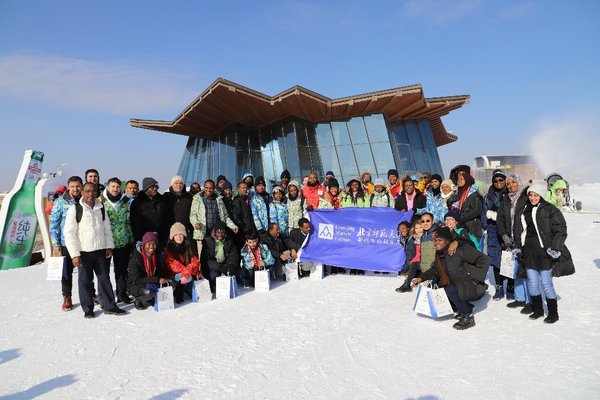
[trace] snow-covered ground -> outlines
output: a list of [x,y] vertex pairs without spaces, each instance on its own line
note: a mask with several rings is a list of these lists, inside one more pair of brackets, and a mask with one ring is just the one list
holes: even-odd
[[[130,313],[122,318],[100,314],[93,320],[84,320],[80,306],[67,313],[61,311],[60,282],[46,281],[45,265],[0,272],[0,399],[428,399],[597,399],[600,392],[600,300],[596,294],[600,284],[600,214],[567,214],[570,237],[567,241],[578,272],[573,276],[556,279],[560,321],[553,325],[531,320],[506,306],[507,301],[492,301],[489,294],[476,303],[476,327],[462,332],[452,329],[453,319],[436,320],[414,315],[412,308],[416,293],[398,294],[393,290],[402,282],[396,277],[379,275],[327,277],[321,281],[305,279],[295,283],[281,283],[267,293],[244,291],[237,299],[200,304],[188,302],[169,312],[139,311],[127,307]],[[583,186],[580,193],[590,209],[600,210],[600,202]],[[587,188],[598,194],[597,185]]]

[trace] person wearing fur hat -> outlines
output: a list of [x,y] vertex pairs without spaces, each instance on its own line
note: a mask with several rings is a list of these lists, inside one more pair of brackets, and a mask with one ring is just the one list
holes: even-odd
[[[505,250],[513,250],[515,244],[514,237],[514,232],[515,222],[520,219],[523,211],[528,200],[527,195],[527,188],[523,186],[520,176],[516,174],[509,174],[506,179],[507,190],[504,194],[499,208],[497,212],[496,225],[501,246]],[[521,262],[517,260],[520,267],[514,280],[509,278],[504,278],[507,282],[506,295],[507,300],[514,300],[506,305],[510,308],[517,308],[522,307],[521,313],[526,314],[530,314],[533,312],[527,288],[526,276],[526,272]],[[503,285],[503,277],[501,276],[495,280],[497,286]],[[498,300],[502,299],[503,295],[501,292],[493,299]],[[501,287],[497,287],[498,292]]]
[[482,217],[483,229],[487,231],[487,253],[490,258],[490,262],[493,269],[496,285],[496,292],[493,299],[498,301],[504,297],[503,284],[503,279],[500,274],[501,254],[502,249],[500,236],[498,235],[497,222],[497,213],[504,195],[507,191],[506,186],[506,174],[501,170],[497,169],[492,172],[492,182],[483,200],[483,213]]
[[289,181],[288,188],[287,200],[286,204],[288,215],[288,234],[294,229],[299,227],[298,222],[303,216],[306,209],[306,202],[300,191],[300,186],[296,180]]
[[[483,236],[483,232],[481,219],[482,213],[482,197],[479,193],[479,189],[475,183],[474,178],[465,170],[459,168],[456,172],[457,191],[454,195],[450,196],[447,202],[449,210],[457,208],[460,213],[462,225],[471,233],[476,236],[479,241]],[[458,168],[463,166],[459,166],[454,169]]]
[[159,287],[169,283],[167,279],[168,274],[164,269],[161,258],[157,253],[159,242],[158,235],[154,232],[146,232],[142,237],[141,241],[137,242],[134,250],[128,264],[128,274],[127,289],[130,295],[134,297],[135,309],[144,309],[153,303],[155,290]]
[[421,214],[424,212],[428,212],[433,215],[435,223],[444,223],[444,217],[448,210],[447,207],[446,200],[443,195],[441,188],[442,178],[439,174],[433,174],[429,179],[426,191],[425,192],[425,207],[416,210],[417,214]]
[[529,317],[533,320],[543,317],[544,312],[540,286],[544,292],[548,313],[543,322],[551,324],[559,320],[557,305],[557,296],[553,283],[553,276],[571,275],[575,272],[570,252],[565,245],[567,230],[566,222],[560,210],[543,199],[547,189],[545,182],[541,181],[534,181],[527,189],[528,200],[519,219],[515,221],[514,235],[515,243],[515,252],[525,265],[533,312]]
[[415,211],[426,207],[426,199],[419,190],[415,188],[415,183],[410,176],[407,175],[403,178],[402,183],[403,191],[396,197],[395,202],[395,210],[404,212],[411,210]]
[[273,199],[269,206],[269,222],[278,224],[280,228],[281,234],[284,237],[286,237],[288,233],[288,212],[286,204],[283,202],[284,196],[284,189],[278,185],[273,188]]
[[163,200],[163,196],[158,192],[159,186],[157,181],[150,177],[145,177],[142,182],[142,191],[140,191],[135,200],[131,203],[130,214],[130,220],[135,241],[140,241],[145,232],[157,232],[160,245],[164,246],[167,240],[170,226],[170,212],[169,207]]
[[393,197],[387,192],[382,178],[376,178],[374,184],[374,191],[370,194],[369,199],[369,203],[371,207],[393,207],[394,201]]
[[476,326],[473,314],[473,305],[470,301],[478,300],[485,294],[488,285],[484,283],[489,265],[488,258],[485,254],[475,249],[471,246],[460,243],[452,256],[448,249],[450,243],[453,239],[452,233],[449,228],[444,227],[437,230],[433,240],[436,251],[434,266],[412,281],[413,287],[424,281],[432,281],[444,288],[449,300],[456,308],[459,314],[455,317],[459,320],[452,327],[458,330],[463,330]]
[[399,175],[397,169],[389,169],[387,173],[388,183],[386,190],[393,197],[394,201],[402,190],[402,183],[399,179]]
[[176,221],[170,228],[169,240],[164,251],[164,263],[166,271],[169,273],[171,279],[175,282],[174,295],[175,302],[179,304],[184,302],[183,301],[185,291],[191,297],[192,291],[193,279],[201,279],[200,264],[198,255],[196,253],[195,247],[188,238],[188,234],[184,225]]
[[341,197],[339,184],[336,178],[330,178],[327,192],[319,199],[319,203],[318,208],[323,209],[337,209],[340,207],[340,203]]
[[171,184],[168,191],[164,193],[163,200],[166,204],[169,212],[169,227],[173,225],[176,222],[182,223],[186,228],[187,233],[190,237],[194,229],[193,228],[190,222],[190,210],[193,196],[186,190],[186,186],[183,177],[179,176],[175,176],[171,178]]

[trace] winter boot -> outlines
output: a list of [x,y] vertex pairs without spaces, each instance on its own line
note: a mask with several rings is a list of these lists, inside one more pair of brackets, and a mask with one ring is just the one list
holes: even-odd
[[72,301],[71,296],[63,296],[63,298],[62,311],[68,311],[72,310]]
[[533,320],[534,320],[544,316],[543,306],[542,301],[541,295],[537,295],[539,296],[531,296],[532,305],[533,313],[528,317]]
[[559,318],[557,310],[557,299],[546,299],[547,304],[548,308],[548,315],[544,320],[544,322],[550,324],[554,323],[559,320]]
[[458,330],[464,330],[472,327],[476,325],[475,324],[474,317],[472,313],[468,313],[470,314],[462,314],[460,320],[453,325],[453,329],[454,328]]
[[525,306],[525,302],[523,301],[516,300],[507,304],[507,307],[510,308],[514,308],[523,307]]
[[500,300],[504,298],[504,291],[502,286],[500,285],[496,285],[496,291],[492,299],[497,301]]
[[396,292],[403,293],[411,292],[412,290],[412,288],[409,282],[407,281],[405,281],[401,286],[395,289]]
[[522,314],[528,315],[533,313],[533,308],[531,304],[527,303],[520,312]]

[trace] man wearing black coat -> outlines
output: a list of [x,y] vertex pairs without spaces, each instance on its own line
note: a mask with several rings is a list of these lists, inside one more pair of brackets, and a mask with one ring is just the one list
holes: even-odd
[[143,179],[142,190],[131,204],[130,215],[130,220],[135,241],[140,241],[146,232],[157,232],[159,241],[159,251],[163,248],[167,241],[170,227],[169,224],[169,211],[167,206],[163,201],[162,197],[158,192],[158,183],[154,178],[147,177]]
[[415,184],[409,176],[406,176],[403,180],[402,184],[404,190],[396,197],[395,204],[395,209],[398,211],[409,211],[407,198],[411,198],[412,196],[413,201],[412,206],[410,209],[416,212],[417,209],[424,208],[426,207],[426,198],[419,190],[415,188]]
[[270,223],[268,227],[268,232],[260,236],[261,243],[266,244],[275,260],[274,268],[272,268],[274,277],[284,275],[285,273],[283,269],[284,264],[291,261],[291,253],[282,239],[280,235],[280,226],[276,223]]
[[186,228],[188,237],[192,237],[193,233],[193,228],[190,222],[190,212],[192,201],[192,196],[186,189],[183,177],[179,176],[176,176],[171,179],[171,185],[168,192],[163,195],[163,200],[169,212],[169,220],[167,224],[169,228],[176,222],[182,223]]
[[250,199],[248,195],[248,185],[244,182],[240,182],[237,187],[238,194],[232,202],[232,213],[231,218],[236,226],[239,228],[234,240],[236,247],[241,250],[245,243],[245,237],[257,234],[250,206]]
[[225,224],[219,221],[215,225],[212,234],[208,236],[204,239],[204,243],[202,247],[201,264],[208,267],[209,273],[209,280],[211,292],[215,293],[216,285],[216,278],[222,275],[237,276],[241,274],[239,258],[239,251],[236,247],[231,239],[227,237]]
[[[297,253],[301,248],[305,240],[309,234],[311,227],[310,221],[306,218],[302,217],[304,218],[300,218],[298,222],[299,228],[292,229],[289,235],[285,241],[286,246],[290,249],[291,253],[291,259],[295,261],[297,257]],[[299,276],[309,276],[310,272],[314,265],[314,263],[310,262],[300,262],[299,265]]]

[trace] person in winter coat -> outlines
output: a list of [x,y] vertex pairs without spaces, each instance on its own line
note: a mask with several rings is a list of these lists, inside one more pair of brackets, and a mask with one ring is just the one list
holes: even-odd
[[286,169],[280,174],[280,182],[278,186],[280,186],[284,192],[284,196],[288,191],[288,186],[290,182],[291,178],[291,176],[290,172]]
[[433,174],[429,181],[428,187],[425,192],[425,207],[417,209],[417,214],[421,214],[424,212],[428,212],[432,214],[436,223],[444,223],[444,217],[448,210],[446,202],[441,189],[442,177],[438,174]]
[[275,261],[269,249],[266,244],[260,243],[258,237],[254,235],[246,238],[246,243],[241,251],[242,262],[247,278],[253,288],[255,284],[254,275],[255,270],[269,270],[274,266]]
[[557,308],[557,295],[553,285],[552,276],[568,275],[574,273],[574,268],[570,253],[565,244],[567,236],[567,228],[565,219],[560,210],[543,199],[546,188],[544,182],[538,181],[532,183],[527,190],[528,200],[519,220],[515,220],[515,253],[520,253],[527,272],[528,287],[531,297],[533,312],[529,318],[534,320],[544,316],[540,285],[544,292],[548,311],[544,323],[553,323],[559,320]]
[[[316,172],[312,171],[308,176],[308,180],[307,185],[302,188],[302,194],[306,201],[307,205],[307,209],[311,210],[314,209],[319,208],[319,199],[325,194],[326,190],[324,186],[319,182]],[[331,180],[336,178],[330,178]]]
[[171,180],[171,185],[168,191],[163,194],[163,200],[169,212],[169,217],[168,226],[171,227],[176,222],[182,223],[186,228],[187,234],[190,238],[193,233],[193,227],[190,222],[190,211],[193,197],[186,189],[183,176],[174,176]]
[[404,293],[412,291],[411,284],[412,280],[420,273],[419,269],[421,258],[420,248],[421,244],[421,238],[423,235],[423,227],[420,221],[416,221],[411,227],[404,249],[406,258],[405,259],[405,263],[400,272],[406,273],[406,277],[402,285],[394,290],[399,293]]
[[487,253],[490,259],[491,265],[493,269],[496,285],[496,291],[493,297],[494,300],[499,300],[504,297],[503,284],[503,278],[500,274],[501,255],[502,249],[500,236],[498,235],[497,222],[497,214],[502,200],[507,192],[506,185],[506,174],[501,170],[495,170],[492,175],[492,184],[489,188],[485,197],[484,197],[482,214],[483,229],[487,231]]
[[394,207],[394,200],[392,196],[387,192],[382,179],[380,178],[376,178],[374,184],[374,190],[369,196],[369,203],[371,207]]
[[[502,248],[506,250],[513,250],[515,243],[514,239],[515,237],[514,232],[515,222],[519,220],[528,200],[526,188],[524,188],[520,177],[516,174],[508,174],[506,181],[508,190],[504,195],[497,213],[497,226]],[[526,281],[526,275],[521,272],[525,269],[520,267],[514,280],[507,278],[507,285],[506,298],[513,301],[506,305],[510,308],[514,308],[523,307],[520,313],[529,314],[533,312]]]
[[127,269],[134,242],[133,234],[130,222],[130,204],[128,199],[121,191],[121,179],[114,177],[107,181],[106,188],[102,195],[102,201],[106,212],[106,216],[110,222],[114,245],[112,255],[113,259],[116,290],[118,301],[128,304],[132,302],[126,292],[127,280]]
[[62,197],[67,190],[67,187],[64,185],[58,185],[55,189],[55,190],[52,196],[52,201],[49,201],[44,210],[46,215],[50,217],[52,210],[54,203],[58,198]]
[[144,309],[154,302],[154,293],[158,287],[168,284],[167,273],[164,269],[162,261],[157,252],[159,241],[155,232],[146,232],[142,237],[141,241],[137,242],[129,261],[128,268],[128,278],[127,289],[129,294],[134,297],[135,309]]
[[202,254],[201,258],[202,264],[207,266],[209,271],[209,281],[212,294],[216,292],[216,278],[222,275],[237,276],[241,279],[240,272],[239,251],[232,240],[227,235],[226,227],[222,222],[218,222],[213,229],[212,234],[205,239],[205,243],[202,249]]
[[415,211],[426,207],[426,199],[419,190],[415,188],[415,183],[410,176],[407,175],[403,178],[402,183],[403,191],[396,197],[394,206],[397,211],[406,211],[411,210]]
[[270,223],[269,225],[268,232],[260,237],[262,243],[268,247],[274,259],[273,267],[271,272],[274,279],[278,276],[283,276],[285,279],[285,274],[284,265],[291,261],[291,253],[280,234],[281,230],[277,223]]
[[485,294],[488,285],[484,283],[489,265],[488,256],[468,245],[460,243],[453,255],[448,253],[448,246],[453,239],[449,228],[445,227],[437,230],[434,240],[436,255],[434,266],[413,280],[413,285],[417,285],[423,281],[431,280],[443,287],[449,300],[457,308],[459,321],[452,326],[456,329],[463,330],[476,326],[473,314],[473,306],[469,301],[478,300]]
[[238,228],[238,231],[233,239],[237,248],[241,250],[245,243],[245,238],[248,236],[256,235],[256,230],[250,206],[250,198],[248,194],[248,185],[244,182],[239,182],[237,188],[237,194],[232,203],[233,210],[232,219],[235,224]]
[[388,184],[386,188],[387,191],[395,200],[399,194],[402,190],[402,183],[399,179],[399,175],[397,169],[389,169],[387,173],[388,179]]
[[340,202],[340,208],[355,207],[369,207],[369,200],[368,196],[364,192],[360,183],[357,179],[353,179],[348,182],[349,189],[348,193],[342,195]]
[[162,248],[168,239],[170,212],[168,206],[163,200],[162,196],[158,191],[159,187],[157,181],[150,177],[145,177],[142,182],[142,190],[131,204],[130,213],[130,220],[135,241],[140,241],[145,232],[157,232],[159,240],[159,248]]
[[566,199],[564,194],[567,189],[568,191],[568,185],[566,181],[562,179],[559,179],[554,182],[550,188],[544,195],[545,200],[559,209],[567,205]]
[[286,237],[288,233],[288,210],[287,205],[283,202],[284,196],[284,190],[279,186],[273,187],[273,200],[269,206],[269,222],[278,224],[281,230],[281,234]]
[[[297,260],[298,253],[302,247],[303,244],[309,234],[311,229],[311,225],[308,219],[303,217],[298,222],[299,227],[293,229],[285,240],[285,244],[290,250],[290,256],[293,261]],[[298,270],[299,277],[305,276],[309,276],[314,264],[311,262],[300,262]]]
[[330,178],[327,191],[319,200],[319,209],[339,209],[340,205],[341,196],[339,188],[339,184],[336,178]]
[[[470,174],[470,168],[467,169],[458,169],[456,172],[456,177],[457,193],[452,196],[448,199],[448,209],[458,209],[461,215],[461,223],[468,231],[476,236],[479,241],[483,236],[481,217],[482,213],[482,197],[479,193],[479,189],[475,183],[474,179]],[[454,172],[460,166],[453,169]]]
[[61,282],[63,300],[62,311],[68,311],[72,310],[72,286],[73,272],[74,268],[71,257],[66,246],[64,231],[67,213],[68,208],[80,200],[82,187],[83,183],[81,178],[77,176],[73,176],[68,179],[67,190],[63,195],[55,200],[50,216],[50,223],[49,227],[51,242],[53,256],[65,256],[65,262]]
[[453,240],[461,240],[465,243],[471,245],[481,252],[480,243],[475,236],[467,231],[467,230],[460,226],[461,220],[459,211],[455,209],[450,211],[445,215],[444,222],[445,220],[444,226],[448,227],[452,233]]
[[192,298],[192,287],[194,278],[201,279],[202,275],[200,271],[200,262],[194,246],[188,238],[186,227],[182,224],[177,222],[171,226],[169,238],[164,253],[164,267],[175,284],[174,291],[174,299],[177,304],[183,303],[185,291]]
[[255,182],[255,190],[249,190],[250,200],[250,206],[256,231],[260,234],[265,232],[268,230],[269,216],[269,207],[270,201],[267,197],[266,192],[266,184],[263,177],[259,176]]
[[372,176],[370,172],[364,172],[361,176],[361,183],[364,193],[368,196],[369,196],[373,193],[375,189],[374,185],[372,181]]
[[306,202],[305,198],[301,195],[298,183],[295,179],[289,182],[287,190],[288,190],[286,205],[288,214],[288,233],[291,233],[292,230],[299,227],[298,222],[303,216],[306,209]]

